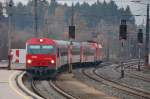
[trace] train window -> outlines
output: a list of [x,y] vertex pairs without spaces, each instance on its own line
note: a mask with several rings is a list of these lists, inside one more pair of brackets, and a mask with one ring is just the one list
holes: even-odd
[[53,49],[55,47],[48,45],[43,45],[42,48],[45,49]]
[[54,46],[50,45],[29,45],[27,51],[28,53],[33,54],[52,54],[56,53],[56,48]]
[[40,49],[40,45],[30,45],[29,48],[32,49]]

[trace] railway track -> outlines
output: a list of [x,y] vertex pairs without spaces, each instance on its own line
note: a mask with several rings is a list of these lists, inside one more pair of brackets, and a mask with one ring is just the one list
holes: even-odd
[[[150,99],[150,92],[145,91],[139,88],[135,88],[127,85],[128,84],[122,84],[112,80],[105,78],[105,76],[103,75],[98,74],[97,72],[98,68],[101,68],[105,66],[111,65],[111,63],[109,62],[107,63],[105,63],[100,66],[95,67],[97,68],[92,67],[94,68],[82,68],[81,71],[84,75],[90,79],[107,86],[110,86],[118,90],[120,90],[124,92],[129,93],[135,96],[142,97],[139,99]],[[43,82],[47,82],[48,85],[47,86],[44,86],[42,83],[43,81],[36,80],[32,80],[31,84],[33,91],[44,99],[51,99],[56,98],[55,95],[56,97],[59,93],[59,96],[64,97],[62,98],[61,99],[79,99],[74,96],[70,94],[69,94],[63,90],[63,89],[58,86],[55,80],[45,81]],[[128,62],[128,64],[132,64],[135,63],[131,61],[126,61],[126,65],[127,63]],[[51,96],[50,93],[53,92],[49,90],[50,88],[54,90],[54,92]],[[60,99],[61,98],[58,98],[56,99]],[[119,68],[119,66],[116,67]],[[49,88],[47,87],[48,86],[49,86]],[[145,79],[144,77],[143,79]],[[55,97],[52,97],[53,96]]]
[[[150,83],[150,78],[140,75],[130,72],[126,71],[124,72],[128,72],[126,74],[128,77],[137,79]],[[131,67],[135,69],[138,69],[132,66],[134,66],[138,65],[138,62],[136,62],[132,64],[128,63],[126,64],[127,66],[126,66],[128,70],[128,66],[129,68]],[[114,69],[116,72],[120,73],[120,70],[118,70],[122,67],[120,65],[115,68]]]
[[[128,73],[125,74],[129,76],[129,77],[138,79],[148,82],[150,82],[150,78],[142,76],[143,75],[138,75],[134,73],[126,71],[126,70],[124,71]],[[138,60],[134,62],[128,62],[123,65],[125,65],[125,69],[131,69],[129,68],[136,69],[136,70],[138,69],[134,67],[138,65]],[[119,65],[115,67],[114,70],[118,72],[119,74],[120,72],[119,68],[120,69],[121,69],[121,65]],[[141,66],[143,66],[143,62],[142,61]]]
[[[79,99],[75,97],[73,95],[69,94],[59,87],[55,82],[56,81],[49,80],[51,81],[46,81],[32,80],[31,85],[34,92],[35,93],[40,96],[44,99]],[[53,91],[54,92],[51,91],[52,89]],[[59,97],[58,95],[59,93]],[[46,83],[48,84],[45,84]]]
[[134,73],[130,73],[131,75],[126,74],[129,76],[133,78],[139,79],[144,81],[150,83],[150,78],[139,75],[138,75]]
[[25,98],[30,99],[30,98],[37,99],[42,99],[42,98],[28,89],[24,84],[24,82],[27,78],[27,75],[26,77],[25,72],[21,72],[20,74],[15,77],[16,84],[17,86],[26,96]]
[[107,84],[122,90],[133,94],[139,96],[150,99],[150,92],[146,91],[143,90],[143,89],[132,87],[126,84],[122,83],[123,84],[116,82],[118,81],[115,81],[105,78],[103,74],[103,76],[97,73],[96,70],[92,70],[94,71],[92,72],[100,78],[104,80],[104,82],[108,83]]
[[53,88],[55,90],[62,95],[68,99],[79,99],[73,96],[74,95],[69,94],[66,92],[61,88],[57,85],[55,81],[50,81],[49,83]]
[[[112,87],[117,89],[120,90],[121,90],[128,93],[138,96],[145,99],[150,99],[150,92],[143,90],[139,88],[136,88],[129,86],[128,85],[119,83],[116,81],[111,80],[107,78],[105,78],[105,75],[101,75],[96,72],[98,68],[97,66],[97,68],[93,69],[95,68],[89,69],[91,70],[83,69],[80,71],[86,76],[92,80],[96,81],[97,82],[108,86],[112,86]],[[92,76],[93,75],[95,76]]]
[[39,81],[31,80],[31,87],[34,93],[36,93],[36,94],[44,99],[50,99],[50,98],[45,96],[45,95],[42,91],[43,88],[39,88],[38,84],[37,86],[38,82]]

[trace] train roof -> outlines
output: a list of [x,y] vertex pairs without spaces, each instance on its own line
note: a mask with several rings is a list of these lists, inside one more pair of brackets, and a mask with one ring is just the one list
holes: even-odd
[[89,42],[82,42],[82,46],[91,46],[95,47],[102,48],[102,45],[99,43],[95,42],[91,42],[87,41]]
[[[58,45],[59,46],[66,46],[70,45],[70,41],[59,40],[55,40],[55,41]],[[80,44],[81,43],[77,42],[72,41],[73,46],[80,46]]]
[[[69,44],[70,46],[70,41],[59,40],[55,40],[48,38],[32,38],[26,41],[28,42],[25,43],[30,44],[50,44],[62,47],[62,46],[67,47]],[[98,46],[100,48],[102,48],[102,45],[98,43],[92,42],[82,42],[82,46],[91,46],[95,47]],[[81,46],[81,42],[78,42],[72,41],[72,45],[78,47],[80,47]]]
[[[57,46],[67,46],[70,45],[70,41],[64,41],[64,40],[54,40],[49,38],[31,38],[31,39],[27,40],[27,42],[26,42],[27,44],[53,44],[53,45],[57,45]],[[73,41],[72,43],[73,43],[73,46],[80,46],[80,43],[79,42],[75,42]],[[40,41],[40,40],[42,40]],[[41,42],[42,41],[42,42]]]
[[59,45],[69,45],[71,43],[69,41],[59,40],[53,40]]
[[32,38],[26,41],[28,42],[25,43],[30,44],[49,44],[56,45],[56,43],[53,39],[45,38]]

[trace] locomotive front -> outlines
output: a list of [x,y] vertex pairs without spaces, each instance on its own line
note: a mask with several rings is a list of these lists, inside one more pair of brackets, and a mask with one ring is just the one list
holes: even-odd
[[50,39],[46,38],[41,39],[35,38],[31,38],[33,39],[28,40],[26,46],[26,52],[27,50],[26,59],[26,66],[27,72],[35,76],[43,75],[44,74],[48,74],[53,72],[57,69],[56,64],[56,56],[57,58],[56,52],[57,54],[56,49],[56,45],[54,41]]

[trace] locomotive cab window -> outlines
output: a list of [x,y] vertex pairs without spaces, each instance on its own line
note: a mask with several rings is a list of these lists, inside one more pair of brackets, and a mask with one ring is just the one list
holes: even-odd
[[56,48],[54,46],[50,45],[29,45],[28,48],[27,52],[30,54],[52,54],[56,53]]

